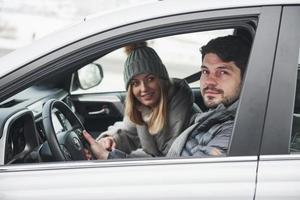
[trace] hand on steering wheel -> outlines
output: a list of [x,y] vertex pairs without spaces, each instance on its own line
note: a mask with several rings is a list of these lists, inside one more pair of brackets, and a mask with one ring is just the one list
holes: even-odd
[[[87,140],[90,146],[90,148],[92,152],[98,160],[99,159],[107,159],[109,152],[109,151],[106,147],[104,143],[97,141],[86,131],[84,129],[83,134],[84,138]],[[89,155],[87,152],[86,156],[89,157]]]
[[[58,100],[52,99],[45,103],[42,114],[43,122],[44,129],[47,141],[54,161],[79,160],[85,160],[87,159],[85,155],[84,148],[88,149],[89,147],[88,143],[85,140],[82,133],[84,129],[83,125],[79,119],[67,105],[63,102]],[[66,119],[71,126],[72,127],[64,128],[68,130],[63,130],[57,133],[55,131],[52,117],[58,113],[61,113],[65,117],[64,122]]]

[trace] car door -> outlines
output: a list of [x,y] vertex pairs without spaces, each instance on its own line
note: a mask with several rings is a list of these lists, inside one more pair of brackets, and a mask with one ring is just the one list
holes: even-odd
[[[157,19],[147,20],[99,33],[45,56],[36,62],[44,62],[47,57],[54,58],[62,63],[73,63],[77,61],[92,58],[97,54],[101,54],[127,43],[158,37],[189,32],[224,28],[237,27],[251,28],[251,24],[255,24],[255,36],[243,87],[228,156],[219,158],[186,158],[170,159],[166,158],[150,159],[93,161],[18,165],[0,167],[0,199],[7,199],[240,199],[253,199],[255,194],[258,157],[263,129],[269,89],[281,12],[281,6],[261,7],[223,9],[197,12],[161,17]],[[33,62],[23,68],[23,70],[30,69],[37,63]],[[45,67],[54,70],[52,62]],[[35,79],[41,78],[41,72]],[[262,46],[270,51],[266,52]],[[61,69],[65,66],[61,65]]]
[[124,90],[119,92],[99,93],[87,94],[83,94],[71,95],[71,99],[76,109],[77,113],[81,118],[85,128],[96,138],[101,132],[106,131],[108,127],[118,121],[122,121],[124,112],[124,106],[125,94]]
[[257,184],[256,199],[300,199],[300,174],[299,169],[300,165],[299,144],[299,107],[300,103],[299,98],[300,93],[299,89],[299,62],[300,32],[299,22],[300,16],[300,6],[285,6],[283,9],[276,55],[274,62],[274,68],[270,91],[269,104],[267,108],[267,113],[265,123],[265,129],[262,142],[261,154],[259,162]]

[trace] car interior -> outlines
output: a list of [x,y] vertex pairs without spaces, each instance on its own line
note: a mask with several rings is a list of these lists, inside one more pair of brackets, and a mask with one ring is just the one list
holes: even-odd
[[293,122],[290,148],[291,153],[295,153],[300,151],[300,72],[300,64],[298,64],[297,82],[295,98],[294,112],[293,115]]
[[[113,53],[113,50],[102,57],[93,60],[93,62],[75,65],[62,73],[54,73],[37,82],[33,85],[21,91],[0,103],[1,114],[0,117],[0,137],[6,136],[6,144],[1,146],[1,150],[4,154],[3,164],[32,163],[71,160],[84,160],[84,157],[79,149],[87,144],[82,144],[82,130],[87,129],[95,138],[109,126],[123,118],[124,103],[126,96],[125,88],[119,90],[111,91],[103,89],[95,89],[103,83],[105,78],[109,77],[109,65],[102,61],[106,56]],[[202,112],[207,110],[203,102],[200,92],[199,81],[201,73],[199,71],[201,63],[195,63],[194,70],[188,71],[186,75],[179,77],[185,79],[190,85],[195,98],[194,109],[198,112]],[[51,147],[51,143],[56,140],[55,134],[58,140],[66,143],[70,142],[63,133],[70,132],[71,129],[73,134],[77,134],[79,139],[73,142],[78,143],[79,148],[76,150],[76,145],[67,149],[62,144],[56,144],[56,147]],[[241,36],[251,43],[254,37],[255,29],[255,24],[249,24],[253,29],[237,28],[231,29],[232,34]],[[121,75],[124,58],[116,64]],[[296,135],[293,140],[300,140],[300,126],[298,126]],[[201,58],[198,45],[196,51],[197,62],[201,61]],[[300,145],[296,142],[292,142],[292,149],[299,149]],[[156,39],[146,41],[155,48]],[[115,80],[109,80],[108,85],[113,86]],[[294,120],[300,121],[300,117],[295,117]],[[123,51],[124,44],[119,49]],[[118,78],[121,83],[123,78]],[[62,151],[56,151],[60,147]],[[165,56],[161,56],[163,61]],[[99,77],[94,77],[95,73]],[[176,75],[170,75],[177,78]],[[171,71],[172,67],[167,70]]]

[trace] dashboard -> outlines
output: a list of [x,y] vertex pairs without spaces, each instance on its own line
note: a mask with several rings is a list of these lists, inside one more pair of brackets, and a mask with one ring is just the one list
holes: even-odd
[[24,128],[25,126],[25,120],[22,118],[17,119],[10,128],[10,134],[8,135],[7,144],[8,144],[7,147],[6,152],[7,150],[6,159],[8,161],[9,161],[13,160],[14,156],[15,156],[23,151],[24,151],[26,143],[25,136]]
[[39,145],[38,136],[35,131],[35,122],[31,111],[25,110],[17,113],[11,118],[10,118],[6,127],[4,131],[6,132],[5,158],[4,163],[7,164],[23,162],[25,161],[26,155],[30,153],[33,149]]
[[[42,143],[46,141],[43,125],[42,116],[43,105],[50,99],[56,99],[61,100],[73,107],[73,106],[68,98],[68,92],[62,89],[52,88],[47,89],[43,88],[42,90],[38,87],[31,87],[12,97],[0,105],[1,110],[6,111],[1,113],[0,118],[0,124],[5,124],[1,127],[0,134],[0,139],[1,147],[4,147],[5,149],[0,150],[1,154],[0,159],[0,164],[8,164],[30,162],[38,162],[37,158],[34,155],[39,149]],[[63,131],[70,127],[68,121],[64,118],[62,114],[54,110],[52,117],[53,125],[56,133]]]

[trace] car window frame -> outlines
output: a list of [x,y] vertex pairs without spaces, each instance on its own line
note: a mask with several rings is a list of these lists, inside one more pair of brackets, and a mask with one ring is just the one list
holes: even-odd
[[[231,142],[229,151],[229,155],[235,156],[252,155],[259,155],[260,144],[264,126],[265,112],[268,101],[268,95],[273,67],[273,61],[275,54],[275,50],[278,34],[279,24],[281,16],[281,6],[268,6],[262,7],[262,11],[259,19],[258,26],[252,47],[245,76],[243,82],[243,86],[240,97],[239,108],[237,113]],[[269,51],[265,51],[265,49],[269,49]]]
[[[283,6],[282,17],[279,34],[278,42],[276,50],[276,56],[274,62],[274,69],[272,74],[272,78],[270,90],[268,107],[267,107],[264,131],[262,139],[261,155],[271,155],[290,154],[289,149],[292,130],[292,123],[293,119],[295,95],[296,91],[297,76],[300,41],[300,26],[296,26],[300,18],[300,6]],[[284,106],[280,106],[284,103]]]

